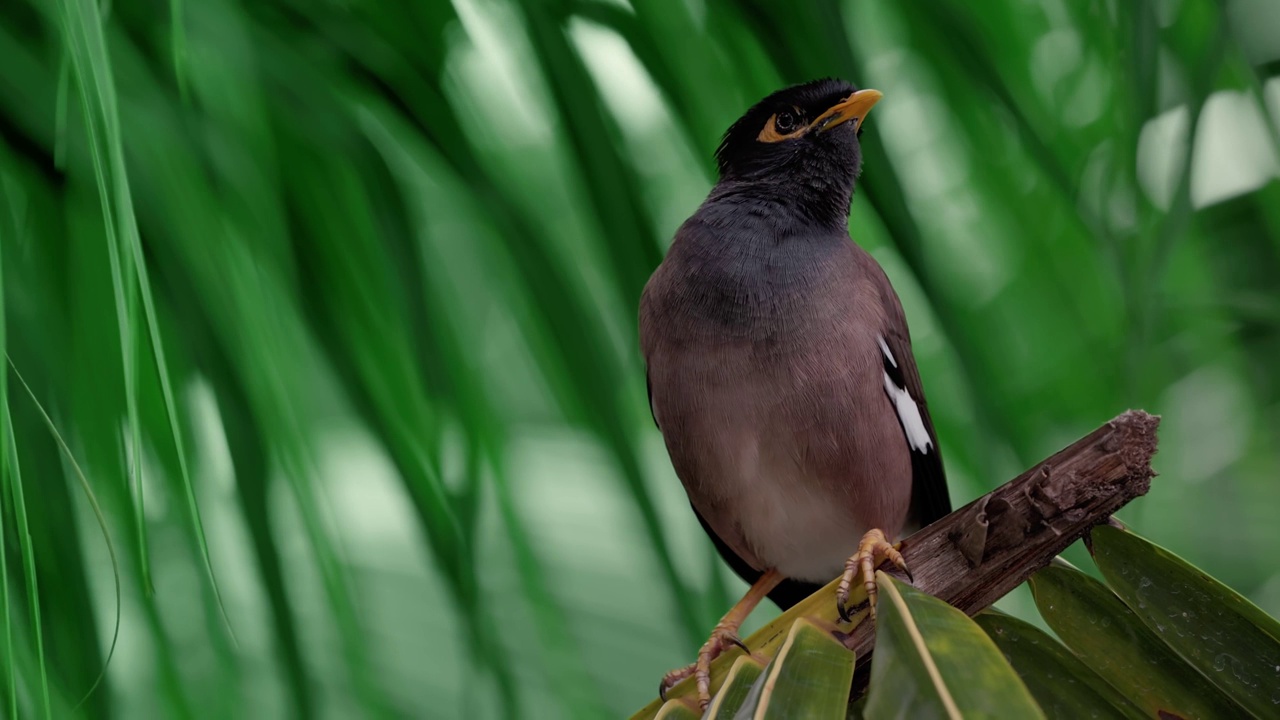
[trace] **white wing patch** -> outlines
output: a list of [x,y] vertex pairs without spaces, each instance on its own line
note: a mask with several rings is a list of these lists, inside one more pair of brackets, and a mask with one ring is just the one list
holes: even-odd
[[878,335],[877,337],[881,350],[886,358],[894,368],[898,367],[895,357],[888,346],[883,336]]
[[[893,403],[904,430],[911,449],[922,454],[927,454],[933,444],[925,426],[918,405],[905,388],[899,387],[886,370],[883,374],[884,390]],[[892,367],[897,368],[897,362],[882,336],[877,336],[882,351]]]
[[906,389],[898,387],[886,372],[883,376],[885,390],[894,404],[900,420],[906,433],[909,444],[913,450],[926,455],[933,442],[927,432],[918,407]]

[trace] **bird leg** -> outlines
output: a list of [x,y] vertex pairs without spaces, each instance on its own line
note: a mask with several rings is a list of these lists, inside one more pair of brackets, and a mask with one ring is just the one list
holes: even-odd
[[888,559],[910,577],[910,573],[901,554],[895,545],[889,543],[882,530],[874,528],[865,533],[855,554],[846,561],[844,572],[837,588],[837,607],[842,618],[846,621],[850,620],[847,607],[850,587],[855,575],[860,573],[866,590],[871,618],[875,620],[878,589],[875,580],[875,569],[883,560]]
[[661,681],[659,695],[665,700],[667,691],[679,682],[691,675],[695,676],[700,707],[705,710],[710,701],[710,668],[712,661],[732,645],[736,645],[746,652],[750,652],[737,635],[742,623],[751,612],[784,578],[775,570],[771,569],[762,575],[720,621],[715,627],[706,643],[700,649],[696,662],[667,673]]

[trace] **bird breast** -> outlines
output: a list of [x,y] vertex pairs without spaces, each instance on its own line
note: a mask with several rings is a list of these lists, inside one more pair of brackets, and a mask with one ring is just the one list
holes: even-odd
[[837,574],[864,531],[879,526],[892,536],[900,530],[910,501],[911,471],[909,454],[894,408],[883,388],[881,351],[876,340],[883,322],[883,304],[874,285],[856,271],[855,247],[846,240],[842,247],[801,256],[740,256],[727,261],[678,262],[655,273],[642,303],[641,330],[649,375],[652,407],[676,470],[695,508],[724,542],[756,569],[775,568],[788,577],[815,582],[826,582]]

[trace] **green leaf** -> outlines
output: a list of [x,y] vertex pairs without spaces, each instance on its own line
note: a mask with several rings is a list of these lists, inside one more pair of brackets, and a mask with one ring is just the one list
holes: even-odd
[[987,610],[973,618],[995,643],[1022,680],[1048,718],[1061,718],[1068,720],[1079,718],[1142,718],[1143,714],[1122,695],[1078,659],[1066,648],[1047,634],[1029,623],[999,612]]
[[655,720],[697,720],[700,716],[693,703],[687,699],[672,699],[664,704],[655,717]]
[[741,720],[757,720],[775,718],[829,718],[840,720],[844,718],[855,664],[855,656],[826,629],[809,619],[803,618],[795,622],[781,649],[756,681],[734,717]]
[[1149,717],[1162,713],[1188,718],[1239,717],[1243,712],[1176,655],[1150,630],[1102,583],[1077,570],[1061,565],[1052,565],[1031,577],[1031,588],[1041,614],[1052,629],[1079,658],[1133,702]]
[[872,661],[871,682],[865,712],[867,718],[897,717],[930,718],[994,717],[1042,718],[1044,714],[991,639],[966,615],[942,601],[880,572],[876,574],[880,595],[875,656]]
[[[70,448],[52,420],[12,361],[6,356],[9,365],[4,370],[12,369],[15,377],[35,406],[74,474],[98,524],[111,563],[115,596],[114,624],[110,645],[101,670],[82,700],[81,705],[105,681],[107,669],[118,643],[121,617],[121,586],[119,562],[106,517],[93,489]],[[0,406],[6,409],[5,424],[12,422],[7,413],[7,372],[0,372]],[[7,627],[8,609],[7,583],[4,600]],[[7,445],[8,435],[5,435],[5,454],[10,450]],[[11,637],[9,638],[9,653],[12,657]],[[16,468],[16,449],[14,456]]]
[[[743,640],[754,658],[773,657],[779,652],[795,629],[795,624],[803,619],[811,623],[830,624],[833,628],[840,620],[836,606],[832,599],[840,580],[836,578],[821,589],[798,603]],[[711,690],[714,697],[728,677],[730,671],[741,651],[732,647],[713,661],[711,667]],[[668,698],[692,697],[696,691],[694,681],[692,676],[678,683],[666,693]],[[656,698],[631,716],[632,720],[650,720],[656,717],[662,706]],[[851,607],[865,606],[866,594],[861,584],[856,584],[850,589],[849,603]],[[867,621],[868,611],[863,609],[854,613],[849,631]]]
[[191,532],[196,544],[206,580],[229,634],[235,637],[214,573],[204,527],[192,482],[188,459],[179,425],[179,413],[158,324],[158,319],[129,184],[116,93],[101,16],[97,4],[83,0],[64,0],[59,6],[69,53],[81,93],[108,243],[126,373],[125,383],[132,444],[133,479],[137,495],[135,522],[142,540],[140,561],[144,574],[149,572],[141,477],[142,445],[138,406],[138,368],[135,293],[140,294],[151,352],[162,393],[169,432],[177,454],[181,484]]
[[1092,551],[1096,563],[1112,589],[1153,634],[1222,691],[1257,717],[1274,717],[1280,697],[1280,623],[1245,598],[1172,553],[1132,533],[1102,525],[1092,531]]
[[[4,515],[2,499],[5,483],[4,479],[11,452],[16,454],[16,448],[10,445],[8,431],[8,396],[7,365],[0,367],[0,412],[3,416],[0,422],[4,427],[0,429],[0,613],[3,617],[5,667],[4,671],[5,691],[4,695],[10,716],[18,717],[17,669],[14,660],[13,623],[10,606],[7,537],[4,525]],[[5,319],[3,254],[0,250],[0,355],[8,358]],[[9,204],[4,185],[0,185],[0,206]]]
[[129,474],[135,501],[133,516],[135,531],[140,539],[137,545],[139,567],[148,593],[153,592],[142,481],[142,429],[138,412],[136,307],[132,256],[122,254],[120,235],[138,234],[126,177],[114,89],[99,9],[95,3],[78,0],[66,0],[58,5],[66,50],[70,54],[83,108],[96,185],[99,191],[105,236],[108,244],[113,295],[123,362],[125,394],[130,442]]
[[726,678],[723,686],[713,699],[706,712],[706,719],[711,720],[733,718],[746,701],[752,690],[754,685],[764,670],[764,664],[750,656],[743,655],[738,657]]
[[31,634],[34,639],[40,675],[39,689],[44,718],[52,718],[49,677],[44,638],[44,630],[40,611],[41,605],[36,568],[36,560],[30,532],[22,479],[10,409],[6,406],[0,409],[0,422],[9,451],[4,475],[16,520],[16,530],[18,548],[23,561],[24,577],[31,620]]

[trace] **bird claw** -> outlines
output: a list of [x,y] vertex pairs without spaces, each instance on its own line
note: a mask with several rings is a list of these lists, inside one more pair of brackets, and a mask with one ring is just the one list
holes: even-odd
[[699,653],[694,674],[696,681],[700,708],[705,711],[710,701],[710,685],[711,663],[731,646],[736,646],[749,654],[749,650],[737,635],[737,625],[722,622],[716,626],[707,642],[703,646]]
[[691,663],[689,665],[673,670],[665,675],[660,682],[659,689],[659,695],[662,701],[666,703],[667,697],[667,692],[677,684],[694,673],[697,668],[697,663]]
[[864,535],[855,554],[846,561],[844,571],[837,589],[837,606],[841,617],[848,623],[851,619],[847,606],[850,588],[855,575],[860,574],[866,591],[870,617],[875,621],[878,590],[875,578],[875,568],[885,560],[889,560],[914,582],[913,578],[899,550],[887,540],[882,530],[872,529]]
[[667,699],[666,693],[677,684],[692,675],[696,681],[699,701],[701,709],[705,710],[710,701],[710,677],[711,663],[733,645],[750,655],[750,650],[738,636],[736,626],[720,623],[712,632],[709,638],[699,651],[697,662],[670,672],[665,675],[659,685],[659,695],[664,703]]

